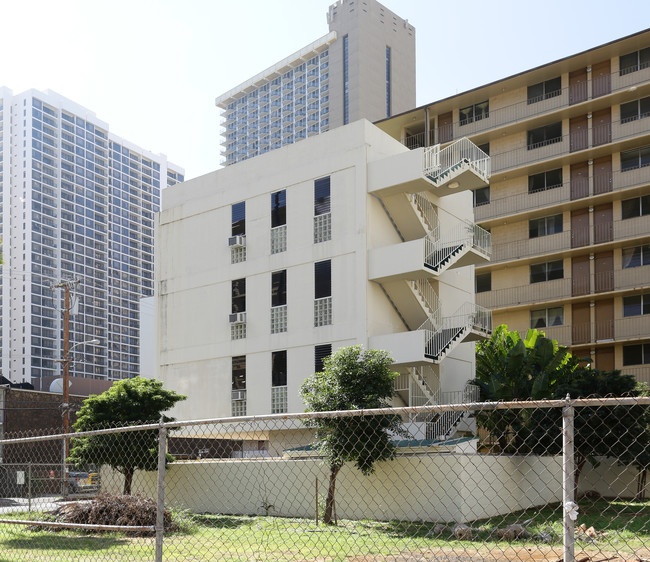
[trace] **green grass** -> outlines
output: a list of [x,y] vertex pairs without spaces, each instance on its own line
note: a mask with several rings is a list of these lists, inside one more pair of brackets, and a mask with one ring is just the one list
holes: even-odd
[[[360,555],[382,559],[389,555],[410,554],[424,558],[445,551],[448,555],[452,550],[463,556],[479,556],[489,550],[503,551],[507,548],[561,552],[562,520],[561,505],[543,507],[470,523],[474,531],[473,541],[458,541],[447,531],[439,535],[433,535],[434,522],[378,521],[339,521],[339,527],[316,526],[313,521],[291,518],[252,516],[199,515],[182,514],[186,521],[185,532],[165,536],[165,560],[191,561],[216,560],[324,560],[341,561]],[[95,535],[71,532],[55,532],[12,525],[2,524],[0,528],[0,560],[141,561],[153,559],[154,539],[113,534]],[[607,534],[598,538],[595,543],[578,540],[576,549],[591,552],[636,554],[638,558],[650,558],[650,502],[639,503],[582,499],[578,522]],[[496,540],[496,530],[510,523],[524,523],[533,535],[544,532],[558,536],[556,542],[546,543],[533,539],[518,540],[511,543]],[[12,514],[17,518],[25,518],[27,514]]]

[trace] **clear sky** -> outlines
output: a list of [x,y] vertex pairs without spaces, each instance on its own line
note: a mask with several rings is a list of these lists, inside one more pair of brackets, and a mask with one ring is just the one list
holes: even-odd
[[[185,168],[188,179],[219,167],[219,113],[214,98],[328,32],[326,13],[331,0],[0,0],[2,51],[0,58],[0,83],[18,93],[30,88],[53,90],[94,111],[117,134],[153,152],[166,154],[171,161]],[[383,4],[416,27],[418,105],[446,97],[650,27],[650,0],[549,0],[531,3],[524,0],[462,1],[422,0],[383,0]]]

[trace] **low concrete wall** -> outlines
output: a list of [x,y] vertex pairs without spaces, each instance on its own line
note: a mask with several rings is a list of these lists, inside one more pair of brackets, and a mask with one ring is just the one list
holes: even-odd
[[[374,474],[366,477],[349,463],[341,469],[337,479],[336,497],[338,518],[356,519],[467,522],[562,501],[562,457],[528,457],[469,454],[433,454],[418,456],[402,456],[392,461],[379,463]],[[264,514],[263,504],[273,505],[272,515],[312,518],[315,513],[315,491],[317,478],[321,496],[327,492],[329,472],[321,460],[311,458],[295,459],[263,458],[259,459],[226,459],[177,462],[169,466],[166,475],[165,502],[167,506],[200,513],[243,514]],[[605,496],[632,497],[636,491],[637,469],[618,466],[615,461],[604,459],[598,467],[585,466],[580,477],[580,491],[594,490]],[[140,472],[134,476],[133,491],[155,498],[157,473]],[[121,493],[122,476],[105,468],[102,472],[102,487],[105,491]]]
[[[392,461],[379,463],[374,474],[365,476],[351,464],[344,466],[337,479],[337,514],[339,518],[389,520],[416,520],[465,522],[559,501],[561,497],[561,459],[557,457],[496,457],[484,455],[437,454],[426,456],[402,456]],[[256,459],[184,461],[169,465],[166,476],[166,505],[199,513],[264,514],[263,503],[273,505],[272,515],[302,517],[313,517],[315,512],[315,491],[318,478],[320,494],[326,494],[329,472],[320,459],[289,459],[266,458]],[[156,474],[143,472],[135,475],[133,489],[149,496],[155,496]],[[102,470],[102,487],[108,491],[121,492],[122,480],[120,475]]]

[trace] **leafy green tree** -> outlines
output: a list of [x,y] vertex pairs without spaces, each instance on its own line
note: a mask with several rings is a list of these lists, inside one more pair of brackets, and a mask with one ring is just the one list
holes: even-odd
[[[300,388],[307,412],[321,412],[343,410],[352,410],[390,407],[390,400],[394,394],[393,382],[399,375],[391,370],[392,359],[385,351],[375,350],[364,351],[361,346],[341,348],[324,361],[324,370],[306,379]],[[385,415],[381,416],[337,417],[314,418],[307,421],[307,425],[314,428],[318,449],[329,462],[330,477],[323,520],[325,524],[332,524],[335,495],[336,477],[345,462],[351,462],[366,475],[372,473],[376,462],[394,458],[396,448],[391,441],[391,433],[402,434],[401,419],[398,415]]]
[[[175,420],[162,414],[186,397],[173,391],[164,389],[161,381],[138,377],[115,382],[110,389],[99,395],[94,395],[85,400],[73,428],[78,432],[120,426],[132,426],[150,422],[158,422],[162,416],[164,422]],[[150,471],[157,470],[158,446],[158,430],[145,430],[74,438],[68,461],[78,466],[88,464],[109,465],[124,475],[124,494],[130,494],[133,476],[136,469]],[[173,462],[174,458],[168,454],[166,462]]]
[[[476,351],[476,376],[472,382],[480,388],[482,401],[509,401],[533,399],[547,399],[554,396],[559,385],[579,368],[579,360],[570,354],[567,348],[534,329],[529,330],[525,338],[521,337],[517,331],[509,331],[507,325],[500,325],[494,331],[490,339],[478,343]],[[521,410],[498,410],[482,412],[477,415],[477,422],[498,438],[500,448],[503,452],[512,447],[516,450],[521,447],[529,413]]]

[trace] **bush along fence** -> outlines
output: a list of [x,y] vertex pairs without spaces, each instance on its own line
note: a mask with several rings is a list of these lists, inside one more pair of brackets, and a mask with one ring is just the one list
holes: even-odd
[[[650,462],[650,397],[480,403],[374,410],[242,417],[109,428],[66,435],[6,435],[0,442],[0,556],[1,560],[455,560],[650,560],[650,504],[646,477]],[[434,436],[441,419],[453,419],[454,429]]]

